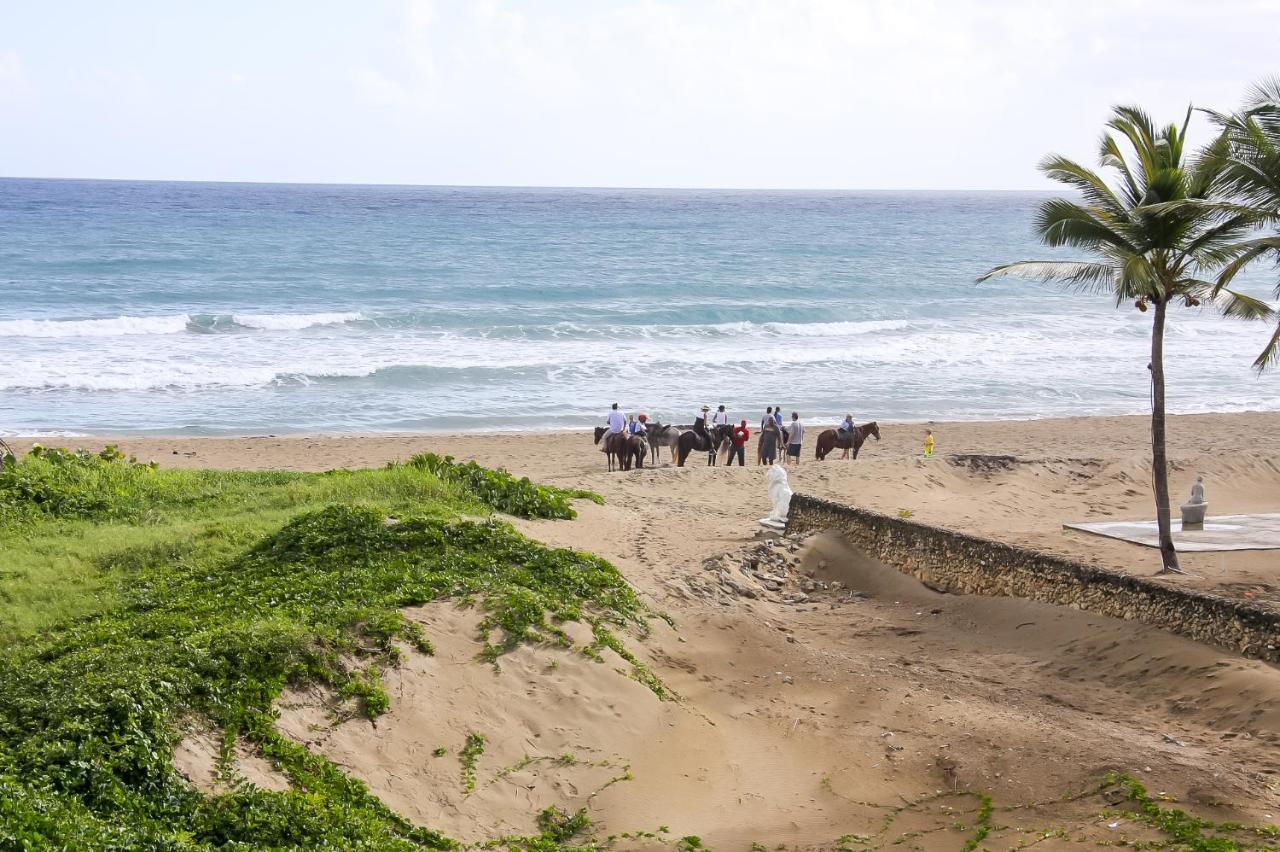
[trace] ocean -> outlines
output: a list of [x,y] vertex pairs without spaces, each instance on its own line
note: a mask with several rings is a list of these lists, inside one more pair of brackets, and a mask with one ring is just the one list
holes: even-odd
[[[298,432],[545,430],[598,424],[612,402],[669,421],[688,422],[703,403],[755,420],[771,404],[819,425],[851,412],[859,421],[1018,418],[1148,412],[1148,316],[1105,299],[1014,280],[975,285],[975,277],[1000,262],[1057,255],[1038,246],[1031,227],[1039,193],[817,192],[475,188],[230,184],[0,179],[0,436],[99,433],[252,434]],[[1169,407],[1172,412],[1280,410],[1280,377],[1249,370],[1270,330],[1181,309],[1173,317],[1168,340]],[[1269,278],[1260,271],[1244,286],[1265,294]]]

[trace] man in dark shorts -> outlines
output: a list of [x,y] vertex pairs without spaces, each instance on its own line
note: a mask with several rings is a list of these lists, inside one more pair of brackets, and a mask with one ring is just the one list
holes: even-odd
[[787,456],[789,461],[793,461],[797,466],[800,462],[800,454],[804,433],[804,428],[800,420],[797,412],[792,412],[790,426],[787,433],[788,435]]

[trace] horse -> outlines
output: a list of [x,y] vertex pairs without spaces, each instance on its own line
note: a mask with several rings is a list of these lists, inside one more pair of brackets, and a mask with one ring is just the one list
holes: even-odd
[[614,439],[622,436],[622,433],[608,433],[607,427],[602,427],[598,426],[594,428],[594,444],[600,445],[602,437],[605,437],[603,451],[606,455],[608,464],[608,469],[611,473],[614,470],[615,458],[620,462],[621,460],[618,454],[620,447]]
[[631,471],[633,464],[636,469],[644,469],[644,459],[647,453],[648,446],[645,438],[639,435],[623,433],[618,452],[621,471]]
[[604,438],[603,448],[608,461],[608,469],[611,473],[615,468],[615,459],[620,470],[630,470],[634,461],[636,467],[643,468],[643,460],[646,454],[645,438],[625,433],[608,433],[607,427],[594,427],[594,443],[599,445]]
[[677,454],[679,438],[681,431],[679,427],[670,424],[662,425],[655,422],[647,427],[647,436],[652,456],[652,463],[656,465],[660,459],[660,447],[667,446],[673,458]]
[[716,456],[723,447],[727,441],[731,441],[732,427],[727,424],[722,424],[714,427],[711,432],[692,430],[681,433],[678,439],[677,466],[682,468],[690,453],[695,449],[709,453],[708,465],[716,465]]
[[869,435],[880,441],[881,436],[876,422],[872,421],[855,427],[852,437],[844,430],[827,429],[818,436],[815,448],[815,458],[821,462],[833,449],[852,449],[852,458],[856,460],[860,449]]

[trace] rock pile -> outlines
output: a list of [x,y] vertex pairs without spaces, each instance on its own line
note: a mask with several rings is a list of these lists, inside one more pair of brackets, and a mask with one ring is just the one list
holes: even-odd
[[691,591],[703,598],[718,597],[724,605],[732,605],[734,598],[745,598],[797,605],[822,602],[834,605],[866,596],[862,593],[846,588],[838,581],[826,581],[815,576],[816,570],[826,566],[824,562],[805,568],[802,557],[802,545],[809,535],[772,537],[742,548],[707,558],[702,563],[705,574],[688,576],[686,583]]

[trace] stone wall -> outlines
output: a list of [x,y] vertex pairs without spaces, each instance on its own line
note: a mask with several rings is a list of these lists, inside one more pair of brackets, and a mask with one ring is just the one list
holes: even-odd
[[1054,555],[795,493],[791,501],[787,533],[821,530],[836,530],[864,552],[940,591],[997,596],[1013,596],[1081,609],[1113,617],[1138,620],[1202,642],[1274,662],[1280,662],[1280,613],[1250,603],[1189,590]]

